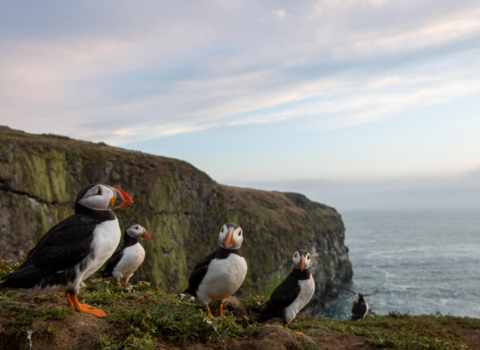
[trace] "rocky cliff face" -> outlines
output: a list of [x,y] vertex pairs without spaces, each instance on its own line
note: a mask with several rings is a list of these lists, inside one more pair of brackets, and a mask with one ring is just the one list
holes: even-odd
[[316,282],[316,292],[309,309],[312,313],[319,311],[326,301],[337,297],[340,288],[351,280],[352,267],[348,257],[348,249],[344,244],[344,227],[340,216],[333,208],[308,200],[303,194],[271,192],[220,185],[203,172],[183,161],[52,135],[33,135],[2,127],[0,131],[0,252],[3,258],[8,254],[16,261],[20,260],[23,253],[28,252],[50,227],[73,213],[73,202],[78,191],[87,184],[98,182],[112,185],[126,191],[134,198],[135,204],[116,211],[122,229],[135,222],[146,227],[152,236],[144,245],[147,254],[146,260],[134,277],[138,280],[148,280],[165,291],[179,292],[186,287],[189,274],[198,261],[217,247],[219,231],[223,223],[234,222],[243,227],[245,238],[242,250],[249,267],[248,275],[240,291],[267,295],[292,269],[291,259],[294,251],[301,248],[309,250],[314,260],[312,268]]

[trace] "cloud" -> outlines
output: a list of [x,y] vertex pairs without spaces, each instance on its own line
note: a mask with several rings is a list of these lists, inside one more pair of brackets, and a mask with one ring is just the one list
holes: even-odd
[[35,2],[11,2],[0,4],[0,112],[3,124],[33,132],[50,132],[117,144],[181,133],[193,132],[223,125],[240,126],[276,123],[297,117],[308,128],[340,128],[374,122],[423,105],[437,104],[480,91],[479,43],[480,39],[480,6],[477,1],[445,1],[431,0],[423,2],[373,1],[329,1],[281,2],[272,8],[269,3],[233,1],[200,1],[186,5],[176,2],[136,2],[119,1],[114,5],[92,1],[68,3],[53,1],[38,14],[39,9]]
[[286,12],[284,10],[280,9],[275,9],[277,10],[274,10],[271,12],[279,18],[282,19],[284,19],[286,15]]

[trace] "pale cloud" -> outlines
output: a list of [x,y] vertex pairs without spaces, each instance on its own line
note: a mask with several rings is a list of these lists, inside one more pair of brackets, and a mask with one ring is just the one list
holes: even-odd
[[[403,77],[397,76],[381,77],[376,80],[364,84],[361,89],[343,88],[348,83],[339,84],[336,88],[337,95],[331,95],[327,98],[320,98],[314,102],[309,102],[291,107],[284,107],[282,111],[270,113],[262,111],[257,115],[230,123],[230,125],[237,125],[271,123],[292,118],[310,117],[316,117],[313,126],[321,128],[336,128],[347,127],[375,121],[390,117],[396,113],[416,107],[440,104],[444,104],[453,99],[480,91],[480,74],[473,74],[468,67],[464,72],[469,78],[449,76],[449,73],[436,76],[409,76]],[[305,92],[302,99],[308,99],[316,96],[316,92],[322,89],[320,88]],[[291,96],[282,100],[287,101],[296,100]]]
[[272,13],[276,15],[278,18],[283,19],[286,17],[286,12],[284,10],[280,9],[275,9],[277,10],[273,10]]
[[234,126],[238,125],[259,124],[266,124],[278,122],[297,117],[297,118],[302,116],[297,114],[299,113],[292,114],[294,113],[280,113],[282,114],[270,117],[260,117],[256,119],[255,118],[247,119],[243,119],[238,121],[232,122],[228,125]]
[[[277,123],[294,118],[304,119],[307,128],[339,128],[375,122],[415,107],[442,103],[480,90],[477,42],[480,30],[480,5],[473,1],[435,1],[398,3],[391,1],[332,1],[280,2],[275,9],[265,3],[236,1],[222,2],[203,1],[187,7],[168,2],[148,3],[117,2],[115,8],[99,3],[88,3],[48,8],[31,23],[29,3],[12,4],[0,19],[0,123],[35,132],[51,132],[115,144],[203,130],[224,125],[239,126]],[[5,18],[7,12],[16,14],[11,18]]]

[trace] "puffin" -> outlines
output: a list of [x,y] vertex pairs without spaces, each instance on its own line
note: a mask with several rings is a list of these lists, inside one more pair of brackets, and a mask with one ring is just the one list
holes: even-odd
[[[288,325],[296,316],[301,309],[309,302],[315,291],[315,283],[309,267],[311,260],[310,253],[304,250],[299,250],[294,253],[293,257],[294,269],[277,288],[273,292],[269,299],[263,304],[251,312],[260,314],[255,321],[261,323],[274,318],[282,318],[284,327],[288,330]],[[299,332],[294,332],[297,334],[303,334]]]
[[120,240],[121,233],[118,221],[112,209],[124,207],[134,202],[126,192],[104,184],[97,183],[86,186],[78,193],[74,205],[75,214],[53,226],[38,242],[34,248],[30,250],[23,264],[15,271],[0,277],[0,292],[14,291],[35,297],[41,294],[57,291],[65,292],[68,304],[79,312],[82,312],[105,318],[107,312],[85,304],[80,304],[77,297],[81,283],[101,267],[114,252]]
[[147,240],[151,238],[148,232],[143,226],[137,224],[133,224],[127,228],[124,233],[124,241],[123,246],[114,253],[107,261],[106,268],[99,274],[104,278],[113,277],[119,284],[122,279],[126,289],[128,285],[128,281],[134,273],[143,262],[145,257],[145,250],[139,242],[138,239]]
[[369,306],[364,297],[368,297],[378,292],[379,291],[375,291],[375,292],[371,294],[367,294],[357,293],[349,289],[348,290],[349,292],[355,295],[355,299],[352,305],[351,316],[351,320],[356,321],[356,320],[360,320],[364,318],[368,312],[369,308]]
[[213,316],[209,307],[210,302],[215,301],[219,301],[219,317],[222,317],[223,304],[224,300],[234,294],[242,284],[246,276],[247,270],[247,264],[241,253],[241,247],[243,240],[243,232],[241,227],[233,223],[228,223],[223,225],[219,234],[219,247],[196,265],[189,279],[187,289],[182,293],[188,293],[197,298],[211,316]]

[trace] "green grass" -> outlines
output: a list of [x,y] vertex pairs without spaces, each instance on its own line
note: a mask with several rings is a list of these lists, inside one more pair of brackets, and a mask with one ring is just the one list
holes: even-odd
[[[98,346],[102,349],[116,349],[131,348],[148,349],[153,338],[161,338],[171,342],[184,344],[189,341],[215,342],[219,343],[224,342],[227,337],[237,338],[251,331],[252,327],[247,324],[244,327],[236,322],[235,316],[227,311],[224,318],[213,319],[195,304],[189,301],[189,296],[185,296],[167,293],[151,288],[147,282],[141,282],[133,286],[129,292],[114,282],[102,279],[91,279],[86,282],[87,288],[80,291],[79,298],[80,302],[101,308],[109,313],[105,321],[112,325],[115,331],[111,334],[98,336]],[[53,293],[49,294],[56,296],[55,301],[64,305],[50,305],[49,300],[39,305],[32,302],[32,298],[25,295],[9,292],[0,294],[0,310],[9,311],[17,314],[0,329],[9,334],[18,334],[25,331],[34,320],[39,318],[44,321],[59,320],[67,320],[74,315],[75,310],[67,305],[62,293]]]
[[[95,334],[98,349],[154,349],[157,341],[182,344],[193,342],[200,342],[214,348],[225,346],[228,338],[241,339],[258,336],[267,325],[255,325],[253,315],[234,313],[226,310],[224,319],[213,319],[185,296],[178,294],[166,293],[150,286],[149,282],[140,282],[127,290],[110,280],[98,279],[86,280],[87,288],[81,290],[79,297],[80,301],[103,309],[108,312],[107,318],[102,321],[108,332]],[[428,350],[473,349],[465,344],[461,338],[467,329],[480,329],[480,319],[462,318],[437,314],[417,316],[392,312],[386,316],[369,316],[363,320],[357,322],[298,316],[296,321],[288,327],[293,331],[302,331],[308,336],[313,337],[321,332],[351,333],[364,337],[368,343],[381,347],[386,347],[394,349]],[[75,319],[75,310],[67,305],[62,293],[51,293],[42,304],[35,304],[32,299],[25,295],[9,292],[0,294],[0,312],[9,313],[8,321],[0,323],[0,335],[11,335],[14,340],[25,332],[35,322],[41,321],[44,325],[37,330],[36,337],[42,332],[52,334],[59,331],[50,326],[50,322],[69,322]],[[267,300],[263,296],[246,294],[242,299],[244,308],[249,311]],[[0,260],[0,273],[4,274],[14,270],[19,264],[12,264],[10,260]],[[304,349],[317,349],[317,343],[308,341],[301,344]],[[217,307],[212,304],[212,313],[217,313]]]
[[478,319],[444,316],[440,314],[416,316],[392,312],[386,316],[367,317],[361,321],[341,321],[326,319],[319,319],[311,317],[306,317],[299,322],[291,325],[291,329],[297,331],[306,331],[307,335],[318,331],[335,331],[341,333],[352,333],[359,336],[364,336],[370,344],[397,349],[433,349],[465,349],[469,347],[460,339],[463,329],[480,329],[480,320]]

